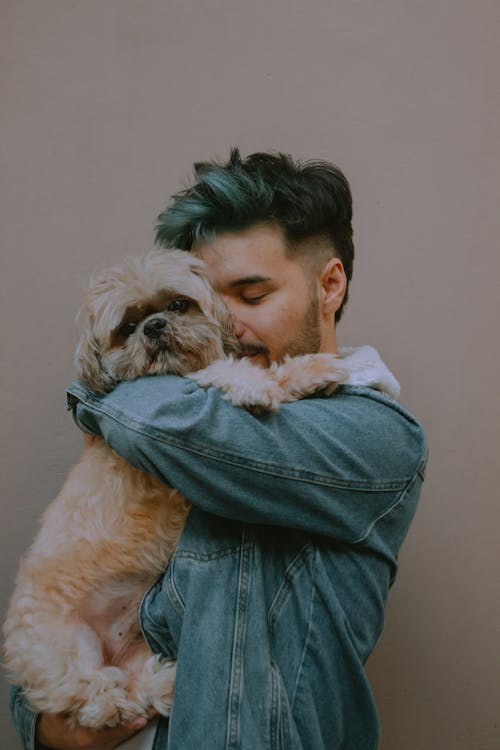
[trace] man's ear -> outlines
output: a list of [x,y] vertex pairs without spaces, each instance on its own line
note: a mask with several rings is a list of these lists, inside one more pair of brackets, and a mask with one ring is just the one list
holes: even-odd
[[319,281],[320,287],[320,293],[321,309],[324,317],[330,317],[335,315],[336,311],[340,308],[346,292],[347,284],[347,280],[342,261],[336,257],[331,257],[322,268]]

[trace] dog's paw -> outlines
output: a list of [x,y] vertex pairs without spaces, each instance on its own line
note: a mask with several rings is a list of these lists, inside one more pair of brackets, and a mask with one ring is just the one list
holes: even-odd
[[269,380],[270,381],[252,383],[242,382],[236,385],[229,391],[224,394],[223,398],[228,401],[234,406],[243,407],[254,414],[260,414],[265,412],[276,411],[281,403],[285,400],[283,389],[275,381]]
[[130,699],[128,695],[126,675],[119,669],[115,667],[104,667],[94,673],[82,692],[83,702],[77,711],[73,716],[74,724],[97,729],[107,727],[111,727],[125,723],[139,715],[144,715]]
[[213,387],[217,387],[225,393],[228,393],[240,383],[252,379],[255,369],[248,359],[237,360],[230,356],[224,359],[220,359],[203,369],[193,373],[189,373],[187,377],[194,380],[200,386],[206,389]]
[[153,707],[159,713],[164,716],[169,716],[173,697],[175,681],[176,667],[176,663],[172,661],[162,661],[157,654],[148,658],[144,664],[142,670],[135,680],[133,687],[133,695],[136,700],[146,711]]
[[216,387],[223,392],[223,398],[235,406],[243,407],[254,413],[276,410],[284,398],[283,390],[270,370],[254,365],[246,358],[239,360],[228,358],[216,362],[203,370],[190,374],[189,377],[196,381],[202,388]]
[[158,671],[152,676],[150,686],[150,703],[159,713],[165,716],[169,715],[173,699],[173,695],[175,682],[176,667],[175,663],[170,662],[168,663],[163,663]]
[[273,366],[275,376],[285,395],[283,400],[294,401],[308,396],[321,395],[331,395],[339,384],[345,380],[347,375],[339,366],[339,358],[334,354],[318,353],[286,358],[282,364]]

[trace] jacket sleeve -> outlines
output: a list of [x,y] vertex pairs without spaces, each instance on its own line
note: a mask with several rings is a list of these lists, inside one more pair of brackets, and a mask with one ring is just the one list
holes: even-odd
[[102,436],[115,451],[136,467],[152,474],[178,489],[195,505],[207,512],[234,520],[295,528],[350,543],[361,543],[372,538],[377,523],[398,511],[397,535],[390,542],[396,551],[409,526],[420,490],[426,456],[425,441],[421,427],[412,416],[391,399],[365,387],[343,386],[331,397],[306,399],[281,406],[278,412],[255,416],[243,409],[230,405],[214,387],[204,390],[188,379],[172,376],[156,376],[123,383],[106,396],[90,393],[78,381],[68,390],[68,408],[72,408],[76,422],[85,431]]
[[34,713],[31,707],[24,697],[20,688],[16,687],[11,687],[10,696],[10,709],[14,724],[23,744],[24,750],[44,750],[43,746],[38,743],[35,738],[35,731],[38,715]]

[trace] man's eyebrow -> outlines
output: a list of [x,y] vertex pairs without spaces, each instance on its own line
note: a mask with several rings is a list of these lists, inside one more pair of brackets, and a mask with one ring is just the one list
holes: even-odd
[[270,277],[266,277],[258,275],[251,275],[234,280],[228,285],[232,288],[235,288],[243,286],[261,283],[267,282],[271,280]]

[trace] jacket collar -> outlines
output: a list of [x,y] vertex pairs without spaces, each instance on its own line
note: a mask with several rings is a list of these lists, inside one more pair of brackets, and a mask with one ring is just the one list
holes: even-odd
[[400,384],[384,363],[377,351],[373,347],[367,345],[359,347],[339,347],[338,354],[340,368],[346,372],[347,377],[341,384],[348,385],[353,385],[369,387],[383,392],[395,399],[399,398],[400,390]]

